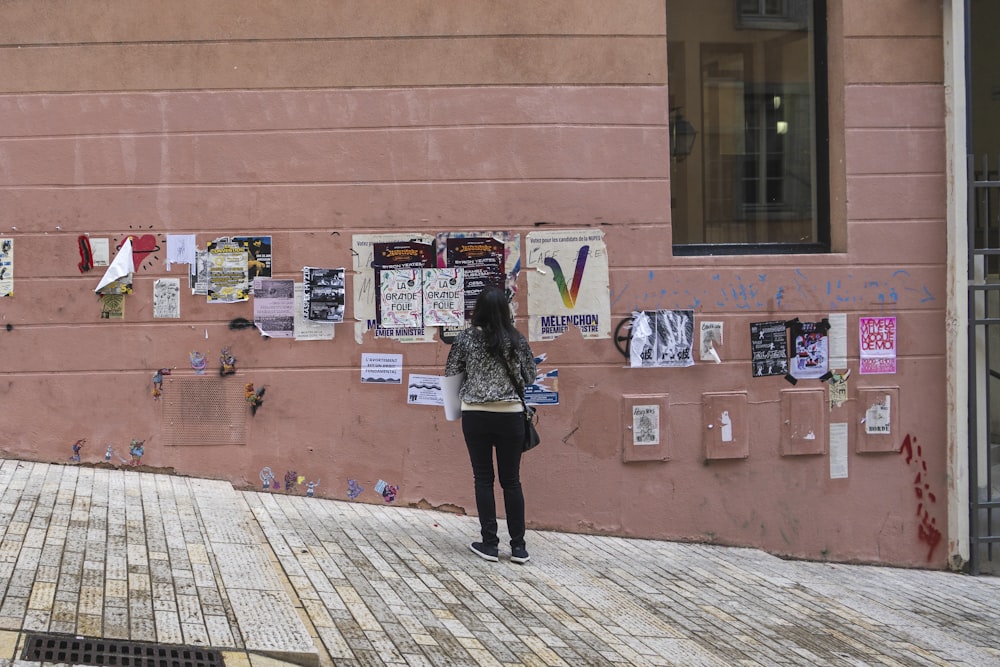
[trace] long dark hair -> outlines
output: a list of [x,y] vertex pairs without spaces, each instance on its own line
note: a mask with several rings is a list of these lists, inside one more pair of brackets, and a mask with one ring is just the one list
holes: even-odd
[[505,292],[497,287],[488,287],[481,292],[477,298],[471,320],[472,325],[478,327],[484,332],[487,348],[494,357],[502,359],[510,356],[515,344],[520,340],[521,335],[513,324],[511,312]]

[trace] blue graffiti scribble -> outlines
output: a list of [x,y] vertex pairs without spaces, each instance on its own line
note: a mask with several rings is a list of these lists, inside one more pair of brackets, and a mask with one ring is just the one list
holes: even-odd
[[780,285],[775,295],[775,300],[777,308],[780,309],[782,306],[782,301],[784,297],[784,287]]

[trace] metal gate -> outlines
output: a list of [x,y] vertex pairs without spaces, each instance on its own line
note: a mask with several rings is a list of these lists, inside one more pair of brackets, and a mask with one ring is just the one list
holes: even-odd
[[969,252],[969,398],[970,566],[972,573],[1000,573],[1000,159],[974,158],[968,158]]

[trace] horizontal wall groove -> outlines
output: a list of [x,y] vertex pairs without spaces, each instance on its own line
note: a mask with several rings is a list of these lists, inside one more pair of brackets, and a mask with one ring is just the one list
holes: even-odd
[[391,134],[436,131],[474,131],[492,129],[514,129],[527,131],[541,129],[567,129],[664,130],[668,130],[668,123],[578,123],[536,122],[532,123],[458,123],[450,125],[437,124],[396,126],[389,125],[331,127],[248,129],[222,129],[200,130],[90,133],[76,133],[37,135],[0,135],[0,142],[7,142],[79,140],[96,140],[146,138],[171,138],[256,135],[270,136],[275,135],[375,133],[387,133]]
[[637,176],[616,178],[578,178],[570,177],[562,178],[458,179],[444,179],[440,180],[418,179],[409,180],[393,179],[382,181],[371,180],[357,181],[315,181],[281,182],[268,181],[252,182],[213,182],[209,183],[183,182],[155,182],[108,184],[81,184],[59,183],[14,184],[0,185],[0,191],[34,190],[49,189],[59,190],[66,189],[92,189],[96,190],[113,189],[170,188],[237,188],[244,189],[258,187],[280,188],[336,186],[340,187],[361,186],[408,185],[447,185],[532,183],[536,184],[587,183],[669,182],[665,176]]
[[537,33],[531,34],[498,33],[494,34],[447,34],[380,36],[293,37],[264,38],[212,39],[109,41],[2,43],[0,49],[42,49],[103,47],[107,48],[141,46],[173,46],[282,44],[352,42],[383,42],[457,40],[510,40],[595,39],[662,39],[667,36],[663,33],[635,33],[625,34],[603,33]]
[[557,82],[501,82],[480,83],[410,83],[390,84],[374,88],[369,85],[333,85],[254,87],[241,86],[225,87],[214,86],[208,87],[107,88],[98,88],[68,91],[55,89],[5,90],[0,91],[0,97],[65,96],[78,95],[126,95],[141,94],[148,95],[259,92],[264,93],[341,91],[352,92],[376,90],[391,91],[485,89],[520,88],[528,89],[532,88],[547,90],[563,88],[585,89],[600,88],[643,89],[665,89],[665,83],[661,81],[627,83],[612,81],[587,83]]

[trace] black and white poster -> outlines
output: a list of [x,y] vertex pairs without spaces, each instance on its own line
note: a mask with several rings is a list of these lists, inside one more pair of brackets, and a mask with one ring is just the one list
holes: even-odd
[[694,315],[692,310],[659,310],[634,313],[630,349],[631,367],[685,367],[693,365]]
[[788,374],[788,356],[786,326],[785,321],[751,322],[752,377],[758,377]]
[[337,323],[343,322],[345,307],[345,268],[330,269],[326,268],[303,267],[303,315],[307,320],[316,322]]

